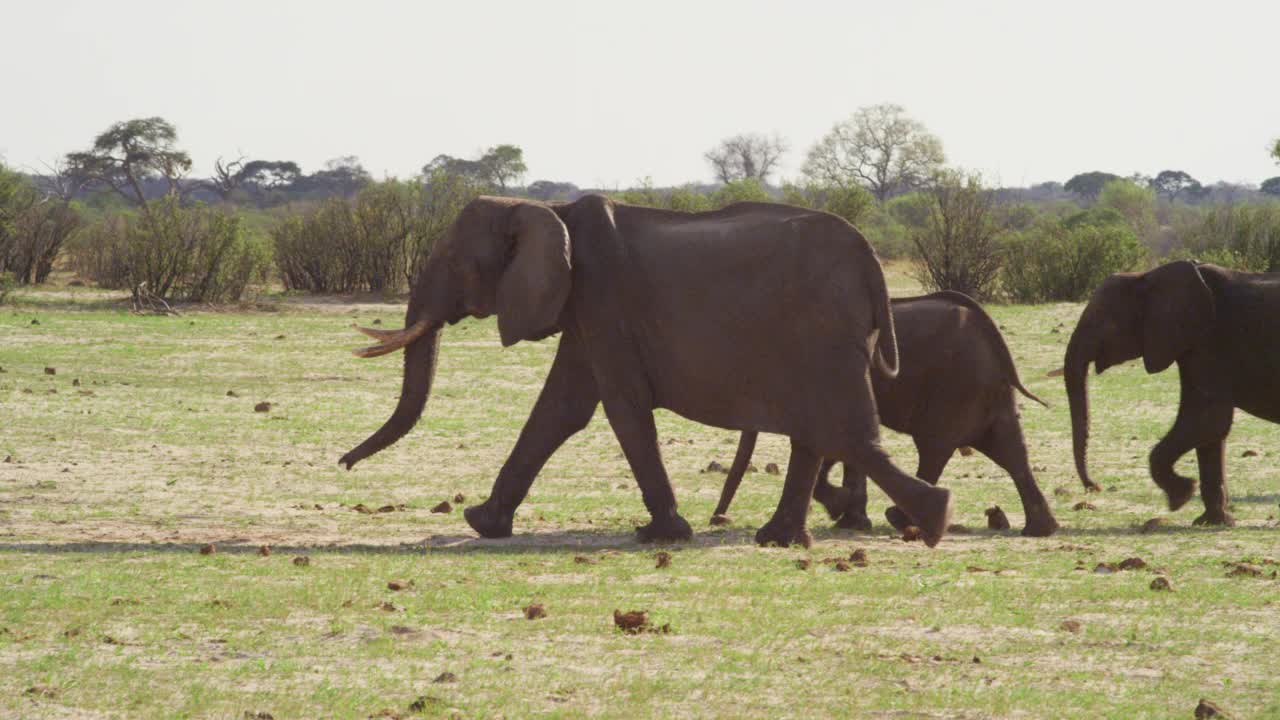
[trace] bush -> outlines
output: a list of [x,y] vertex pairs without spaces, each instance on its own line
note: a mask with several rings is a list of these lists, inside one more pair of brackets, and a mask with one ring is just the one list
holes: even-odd
[[52,271],[64,246],[82,225],[81,215],[71,203],[54,199],[43,199],[29,206],[14,219],[6,236],[0,234],[0,272],[12,272],[17,283],[28,284],[45,282]]
[[963,177],[954,173],[939,175],[932,187],[924,193],[927,212],[920,228],[910,234],[914,248],[915,276],[929,291],[946,290],[958,291],[976,299],[987,299],[993,295],[1002,260],[1001,229],[993,212],[995,197],[975,176]]
[[310,210],[283,218],[270,232],[274,246],[277,269],[287,289],[339,293],[361,292],[395,292],[407,286],[435,243],[449,227],[463,206],[480,192],[474,183],[455,173],[437,171],[423,183],[391,181],[370,184],[353,199],[331,198]]
[[224,302],[238,300],[250,284],[264,281],[270,258],[267,248],[259,241],[248,238],[241,232],[239,218],[234,214],[202,205],[183,207],[175,197],[151,203],[138,213],[123,213],[107,217],[87,228],[72,257],[72,267],[104,288],[130,289],[135,299],[149,295],[165,299],[198,302]]
[[1086,212],[1061,221],[1045,218],[1027,231],[1011,234],[1005,241],[1004,255],[1005,260],[1001,279],[1005,295],[1013,302],[1083,301],[1108,275],[1137,268],[1146,256],[1146,249],[1131,228],[1123,222],[1100,222],[1089,218]]
[[1120,215],[1141,241],[1148,242],[1154,240],[1157,228],[1155,213],[1156,207],[1156,194],[1152,189],[1140,186],[1128,180],[1122,179],[1108,181],[1102,188],[1097,199],[1096,207],[1100,209],[1111,209]]
[[860,227],[863,222],[876,208],[875,198],[870,192],[859,186],[846,187],[831,185],[822,185],[812,181],[801,185],[783,184],[783,203],[825,211],[841,217],[856,227]]
[[1280,201],[1253,205],[1217,206],[1209,209],[1195,222],[1184,228],[1179,246],[1171,254],[1180,257],[1191,257],[1204,261],[1255,272],[1280,272]]
[[6,272],[0,272],[0,305],[5,302],[10,292],[16,287],[17,283],[12,273]]

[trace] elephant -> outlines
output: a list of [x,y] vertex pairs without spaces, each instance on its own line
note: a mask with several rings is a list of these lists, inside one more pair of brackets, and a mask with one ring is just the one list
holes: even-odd
[[1147,373],[1158,373],[1177,363],[1180,381],[1179,407],[1173,426],[1149,453],[1149,470],[1153,481],[1164,491],[1171,511],[1179,510],[1195,495],[1197,482],[1174,471],[1179,458],[1194,448],[1198,462],[1200,491],[1205,511],[1193,521],[1197,525],[1233,525],[1224,473],[1225,440],[1231,428],[1235,407],[1272,423],[1280,420],[1280,383],[1276,382],[1280,359],[1280,274],[1248,273],[1181,259],[1142,273],[1117,273],[1107,278],[1093,293],[1073,332],[1065,354],[1063,374],[1070,408],[1075,466],[1085,488],[1095,491],[1101,489],[1089,476],[1086,463],[1089,436],[1088,365],[1094,363],[1097,373],[1141,356]]
[[[867,367],[875,361],[892,374],[897,370],[896,340],[884,277],[877,256],[863,236],[843,219],[822,212],[771,203],[740,203],[707,213],[685,213],[627,205],[596,194],[554,206],[522,199],[483,196],[467,204],[417,272],[402,330],[360,329],[379,343],[355,352],[367,358],[405,349],[402,388],[396,408],[384,425],[339,460],[347,468],[399,440],[417,423],[430,393],[442,325],[495,313],[502,345],[561,335],[546,382],[486,501],[465,510],[465,521],[484,538],[510,537],[515,513],[546,460],[565,440],[586,426],[600,404],[637,480],[651,522],[636,529],[639,541],[686,540],[693,532],[680,513],[660,452],[652,411],[661,407],[700,423],[736,430],[771,432],[791,437],[790,466],[775,514],[754,536],[760,544],[808,544],[807,513],[821,456],[855,461],[920,528],[931,547],[944,536],[951,512],[951,494],[899,470],[881,446]],[[726,362],[724,348],[734,348],[736,361]]]
[[[966,445],[978,449],[1011,474],[1021,499],[1026,520],[1022,535],[1040,537],[1052,535],[1059,527],[1036,481],[1027,456],[1014,390],[1046,407],[1046,403],[1022,385],[1009,350],[996,324],[980,305],[961,292],[943,291],[921,296],[891,300],[902,368],[895,379],[874,368],[872,372],[873,391],[882,425],[912,436],[920,456],[916,476],[935,484],[955,450]],[[827,478],[834,461],[828,458],[822,461],[815,496],[839,527],[869,530],[865,474],[846,461],[843,488],[831,485]],[[721,522],[747,469],[757,440],[757,432],[743,432],[713,517],[713,522]],[[900,509],[890,506],[885,517],[895,527],[903,530],[910,521]]]

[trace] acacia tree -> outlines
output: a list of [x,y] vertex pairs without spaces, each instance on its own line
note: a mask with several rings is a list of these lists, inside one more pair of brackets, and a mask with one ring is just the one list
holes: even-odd
[[206,188],[217,194],[224,202],[228,201],[236,190],[244,189],[252,191],[273,190],[285,188],[296,182],[301,176],[300,168],[295,162],[287,161],[247,160],[242,155],[233,161],[225,162],[220,156],[215,162],[213,177],[201,182],[201,186]]
[[69,153],[66,157],[67,171],[90,182],[105,185],[130,203],[140,208],[150,218],[150,209],[143,188],[144,181],[155,178],[162,179],[167,185],[167,195],[176,196],[179,191],[179,182],[191,168],[191,159],[187,153],[176,148],[177,132],[172,124],[160,117],[150,117],[115,123],[97,137],[89,151]]
[[516,145],[504,144],[491,147],[475,160],[459,158],[444,154],[438,155],[423,167],[422,172],[423,177],[429,178],[442,171],[451,175],[460,176],[483,187],[494,189],[501,193],[506,193],[510,187],[518,184],[520,178],[527,172],[522,149]]
[[774,171],[782,156],[788,148],[784,140],[778,135],[768,136],[758,133],[749,133],[734,136],[723,140],[715,147],[705,153],[704,158],[708,161],[720,182],[726,184],[743,180],[753,180],[763,184],[767,183],[768,176]]
[[1170,201],[1175,201],[1180,194],[1186,193],[1191,196],[1199,195],[1203,190],[1201,183],[1184,171],[1176,170],[1163,170],[1148,182],[1148,186],[1158,194],[1166,198]]
[[803,170],[806,176],[821,183],[842,186],[861,184],[868,188],[882,204],[892,194],[921,186],[941,167],[945,160],[941,141],[927,130],[923,124],[907,116],[903,107],[893,104],[881,104],[860,109],[848,119],[833,126],[832,130],[810,149]]
[[1110,182],[1121,178],[1117,175],[1100,171],[1093,171],[1075,175],[1064,184],[1064,189],[1090,201],[1096,199],[1104,187]]

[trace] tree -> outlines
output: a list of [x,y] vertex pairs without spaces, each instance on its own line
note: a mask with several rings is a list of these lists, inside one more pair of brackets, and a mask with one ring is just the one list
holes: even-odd
[[722,140],[719,145],[705,153],[704,157],[712,167],[718,180],[725,184],[743,180],[754,180],[762,184],[767,183],[768,176],[774,171],[782,156],[788,148],[784,140],[776,134],[771,137],[755,133],[738,135]]
[[1086,200],[1095,200],[1107,183],[1121,178],[1117,175],[1110,173],[1098,171],[1076,174],[1063,185],[1064,189]]
[[832,130],[810,149],[803,170],[805,175],[822,183],[844,186],[859,184],[866,186],[882,204],[892,194],[921,186],[945,161],[941,140],[927,131],[923,124],[907,116],[903,108],[893,104],[881,104],[860,109],[850,118],[833,126]]
[[1263,181],[1260,187],[1260,191],[1265,194],[1280,197],[1280,176],[1276,176]]
[[307,192],[318,192],[324,195],[352,196],[368,183],[372,182],[372,178],[356,156],[343,156],[326,161],[323,169],[310,175],[298,177],[292,184],[298,189]]
[[538,180],[529,184],[525,190],[525,194],[531,198],[545,201],[552,200],[574,200],[581,194],[581,190],[574,183],[545,180]]
[[1277,138],[1274,143],[1271,150],[1271,154],[1278,164],[1280,164],[1280,138]]
[[272,161],[260,160],[246,161],[244,157],[240,157],[236,160],[224,163],[221,157],[215,163],[214,175],[209,179],[201,182],[200,185],[216,193],[224,202],[230,199],[235,191],[243,188],[256,195],[265,190],[281,189],[295,183],[301,175],[299,166],[291,161]]
[[1203,189],[1202,184],[1184,171],[1176,170],[1164,170],[1159,173],[1147,185],[1158,194],[1165,197],[1171,202],[1176,200],[1178,196],[1184,192],[1191,196],[1199,195]]
[[191,162],[188,154],[176,148],[177,132],[172,124],[160,117],[150,117],[115,123],[96,138],[91,149],[83,152],[69,153],[66,157],[67,171],[88,181],[105,185],[127,201],[141,208],[145,215],[149,213],[146,197],[143,190],[144,181],[158,177],[166,182],[169,195],[178,195],[180,179],[190,170]]
[[1155,192],[1124,179],[1117,179],[1107,183],[1098,194],[1096,209],[1102,210],[1113,209],[1119,214],[1139,238],[1145,241],[1153,239],[1157,228],[1155,213]]
[[438,171],[460,176],[482,186],[504,193],[522,177],[527,170],[523,157],[523,150],[516,145],[505,144],[490,147],[476,160],[469,160],[442,154],[437,156],[423,167],[422,175],[429,178]]

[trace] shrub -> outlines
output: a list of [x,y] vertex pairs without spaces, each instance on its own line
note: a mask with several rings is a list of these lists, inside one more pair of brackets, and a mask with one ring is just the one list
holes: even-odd
[[725,184],[710,195],[710,205],[716,209],[722,208],[737,202],[772,202],[774,199],[759,180],[752,178],[735,180]]
[[928,290],[951,290],[961,292],[976,299],[986,299],[993,295],[1002,260],[1001,230],[993,211],[996,197],[984,187],[976,176],[963,177],[953,172],[939,176],[925,193],[927,212],[920,228],[910,233],[914,248],[915,276]]
[[0,271],[10,271],[19,284],[44,283],[52,271],[64,246],[82,225],[81,215],[71,203],[54,199],[43,199],[29,206],[13,220],[6,237],[0,235]]
[[1155,213],[1156,205],[1156,193],[1152,189],[1140,186],[1133,182],[1123,179],[1117,179],[1107,182],[1102,188],[1097,199],[1096,207],[1100,209],[1109,209],[1118,213],[1141,241],[1148,242],[1154,239],[1157,228]]
[[1280,201],[1261,204],[1226,206],[1216,206],[1205,211],[1199,220],[1184,228],[1179,246],[1171,253],[1180,257],[1192,257],[1204,261],[1256,272],[1280,272]]
[[0,305],[5,302],[10,292],[16,287],[17,283],[12,273],[6,272],[0,272]]
[[463,206],[479,193],[479,188],[471,181],[455,173],[438,171],[421,183],[390,180],[369,185],[353,199],[331,198],[304,212],[283,218],[270,232],[274,246],[277,269],[286,288],[314,292],[391,292],[406,288],[436,242],[450,226]]
[[222,302],[238,300],[250,284],[264,281],[270,255],[262,242],[248,238],[241,232],[239,218],[234,214],[202,205],[183,207],[176,198],[170,197],[149,204],[142,212],[109,216],[90,226],[76,246],[72,260],[73,268],[103,287],[130,290],[135,299],[149,295],[165,299],[198,302]]
[[874,211],[876,204],[874,197],[870,192],[860,186],[850,186],[824,185],[811,181],[802,185],[784,184],[782,188],[784,202],[793,205],[826,211],[841,217],[856,227],[860,227],[863,221]]
[[1146,249],[1131,228],[1123,222],[1100,222],[1081,213],[1062,221],[1043,219],[1029,230],[1011,235],[1006,239],[1004,251],[1005,259],[1001,280],[1005,294],[1011,301],[1023,303],[1084,300],[1110,274],[1134,269],[1146,258]]

